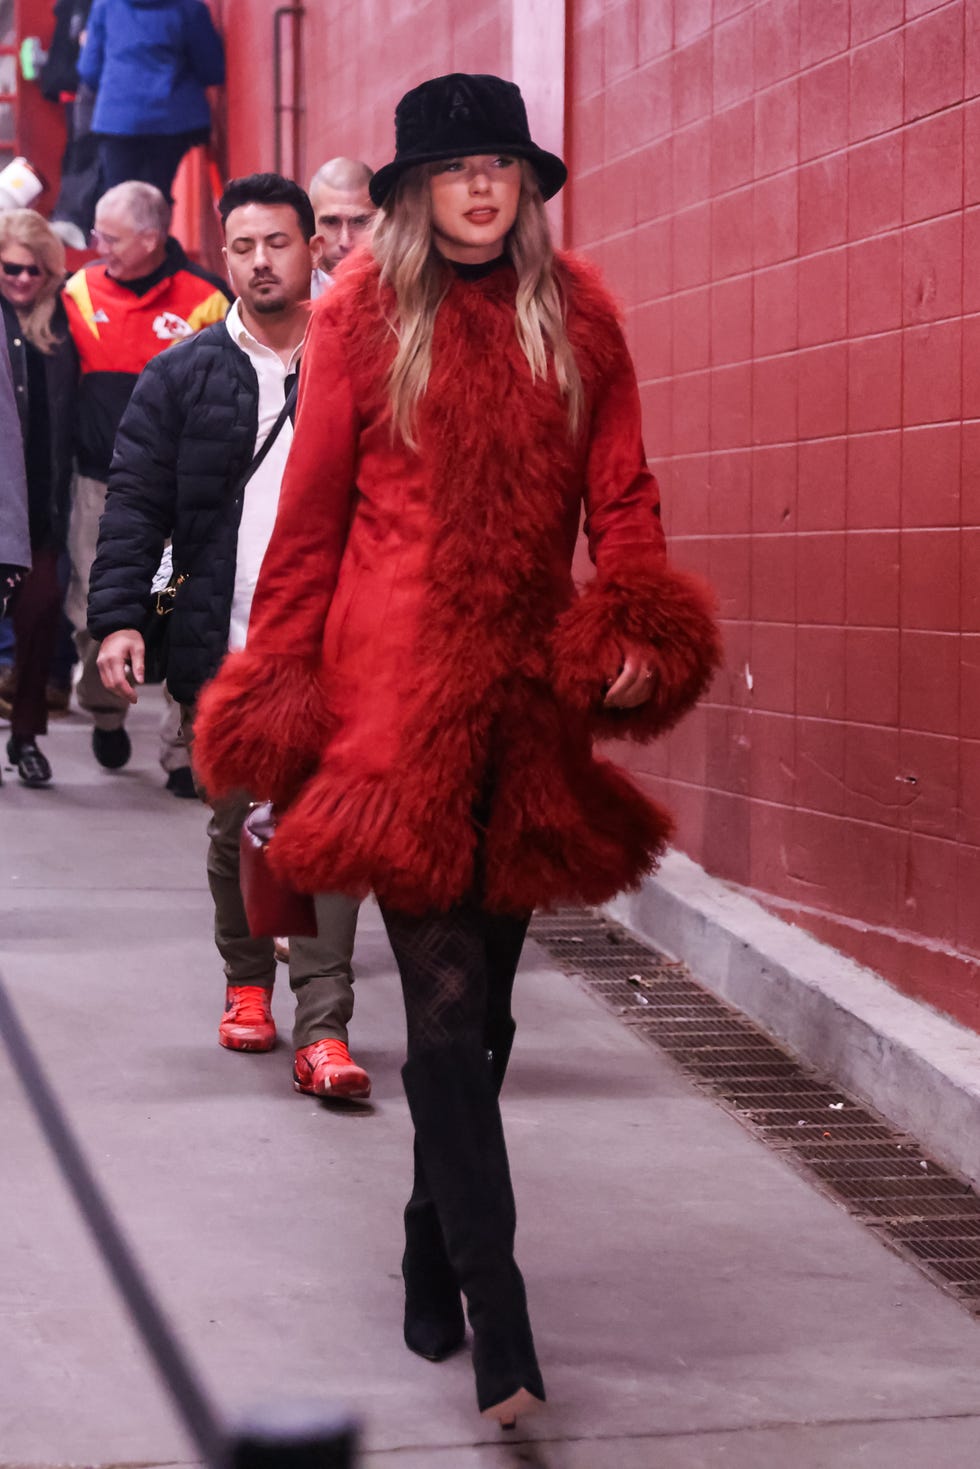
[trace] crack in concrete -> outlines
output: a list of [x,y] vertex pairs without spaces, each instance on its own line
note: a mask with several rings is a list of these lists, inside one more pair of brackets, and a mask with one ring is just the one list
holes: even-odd
[[[980,1421],[980,1410],[955,1413],[786,1420],[768,1420],[738,1425],[717,1425],[687,1429],[657,1429],[620,1434],[613,1433],[597,1436],[583,1434],[544,1436],[504,1443],[489,1443],[484,1439],[465,1444],[403,1444],[389,1448],[377,1448],[367,1451],[373,1461],[406,1453],[452,1453],[464,1448],[498,1451],[507,1456],[501,1461],[533,1465],[538,1469],[549,1469],[549,1460],[540,1458],[540,1451],[549,1447],[572,1445],[683,1441],[711,1437],[740,1437],[753,1434],[849,1428],[869,1428],[892,1424],[905,1425]],[[24,1466],[24,1469],[63,1469],[63,1466]],[[117,1469],[117,1466],[86,1466],[86,1469]],[[525,1457],[514,1457],[517,1452],[523,1453]],[[526,1457],[529,1449],[534,1457]],[[9,1468],[0,1462],[0,1469]]]

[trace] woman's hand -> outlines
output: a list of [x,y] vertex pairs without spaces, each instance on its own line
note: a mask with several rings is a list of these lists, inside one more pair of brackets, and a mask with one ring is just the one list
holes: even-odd
[[621,671],[607,691],[603,703],[605,708],[628,709],[639,707],[649,699],[652,691],[652,674],[643,652],[637,648],[625,649]]
[[0,615],[6,615],[8,603],[17,587],[26,575],[26,571],[21,567],[4,564],[0,564]]
[[145,647],[142,634],[136,629],[123,629],[111,634],[102,642],[97,661],[100,676],[106,689],[121,695],[134,705],[137,701],[137,694],[133,684],[141,685],[144,679]]

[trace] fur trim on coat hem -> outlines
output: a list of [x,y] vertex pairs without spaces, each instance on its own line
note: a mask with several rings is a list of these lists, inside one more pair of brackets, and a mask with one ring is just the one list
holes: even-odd
[[[663,564],[654,571],[647,566],[623,564],[606,571],[589,584],[574,604],[559,618],[553,641],[555,686],[559,699],[588,716],[595,738],[627,738],[645,742],[669,730],[704,692],[721,661],[721,641],[714,615],[714,600],[708,587],[694,576]],[[602,702],[606,691],[621,669],[623,650],[627,644],[643,649],[653,675],[650,699],[633,709],[606,709]]]
[[292,656],[261,656],[246,650],[227,655],[218,674],[202,691],[195,715],[193,762],[207,795],[216,799],[242,789],[256,798],[286,805],[316,768],[330,727],[319,661]]
[[519,914],[567,903],[597,905],[634,886],[655,867],[671,834],[671,819],[661,807],[646,798],[625,774],[606,761],[594,759],[585,743],[560,747],[560,729],[568,717],[552,702],[525,702],[502,744],[485,826],[475,814],[465,788],[454,782],[433,783],[432,767],[360,774],[327,762],[282,816],[268,852],[273,869],[300,891],[341,891],[360,898],[372,889],[383,904],[408,913],[443,911],[466,900],[477,900],[490,912]]
[[476,840],[467,805],[458,798],[450,803],[438,821],[426,820],[422,804],[412,801],[413,792],[387,774],[354,775],[323,768],[305,786],[296,801],[283,811],[268,851],[272,869],[300,892],[335,891],[362,898],[372,891],[393,908],[408,912],[444,911],[463,898],[472,886]]
[[550,909],[560,906],[598,906],[625,890],[633,889],[656,868],[674,828],[667,811],[641,793],[630,779],[609,762],[589,759],[574,806],[567,799],[568,791],[558,790],[536,812],[519,777],[502,784],[499,804],[488,833],[485,862],[485,906],[492,912],[519,914],[537,908]]

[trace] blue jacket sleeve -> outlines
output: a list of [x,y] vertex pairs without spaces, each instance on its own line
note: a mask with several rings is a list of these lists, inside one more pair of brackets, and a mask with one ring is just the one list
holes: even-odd
[[106,19],[106,0],[95,0],[86,26],[86,41],[79,58],[78,71],[80,79],[94,91],[98,90],[105,57]]
[[225,58],[223,42],[213,23],[209,9],[203,0],[189,0],[186,10],[186,28],[188,59],[194,75],[202,87],[221,85],[225,82]]

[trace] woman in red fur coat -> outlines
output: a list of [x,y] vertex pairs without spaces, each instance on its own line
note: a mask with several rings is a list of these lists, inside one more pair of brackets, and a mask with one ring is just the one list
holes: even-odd
[[[602,902],[652,869],[670,831],[669,817],[591,749],[594,736],[654,737],[670,726],[704,690],[719,651],[705,591],[666,565],[656,486],[645,465],[636,380],[613,305],[588,264],[553,252],[543,204],[566,180],[564,164],[532,143],[519,89],[495,77],[455,75],[423,83],[396,110],[396,158],[371,181],[380,216],[371,248],[350,260],[314,313],[304,356],[295,436],[244,650],[229,657],[201,702],[195,737],[202,777],[213,794],[239,786],[278,803],[282,819],[270,849],[274,865],[301,890],[376,893],[402,979],[409,1031],[404,1083],[416,1132],[414,1189],[405,1214],[405,1340],[414,1351],[437,1361],[462,1345],[467,1300],[479,1407],[505,1425],[544,1397],[514,1247],[515,1211],[497,1099],[514,1035],[510,989],[531,911],[542,904]],[[577,598],[569,571],[583,502],[596,580]]]

